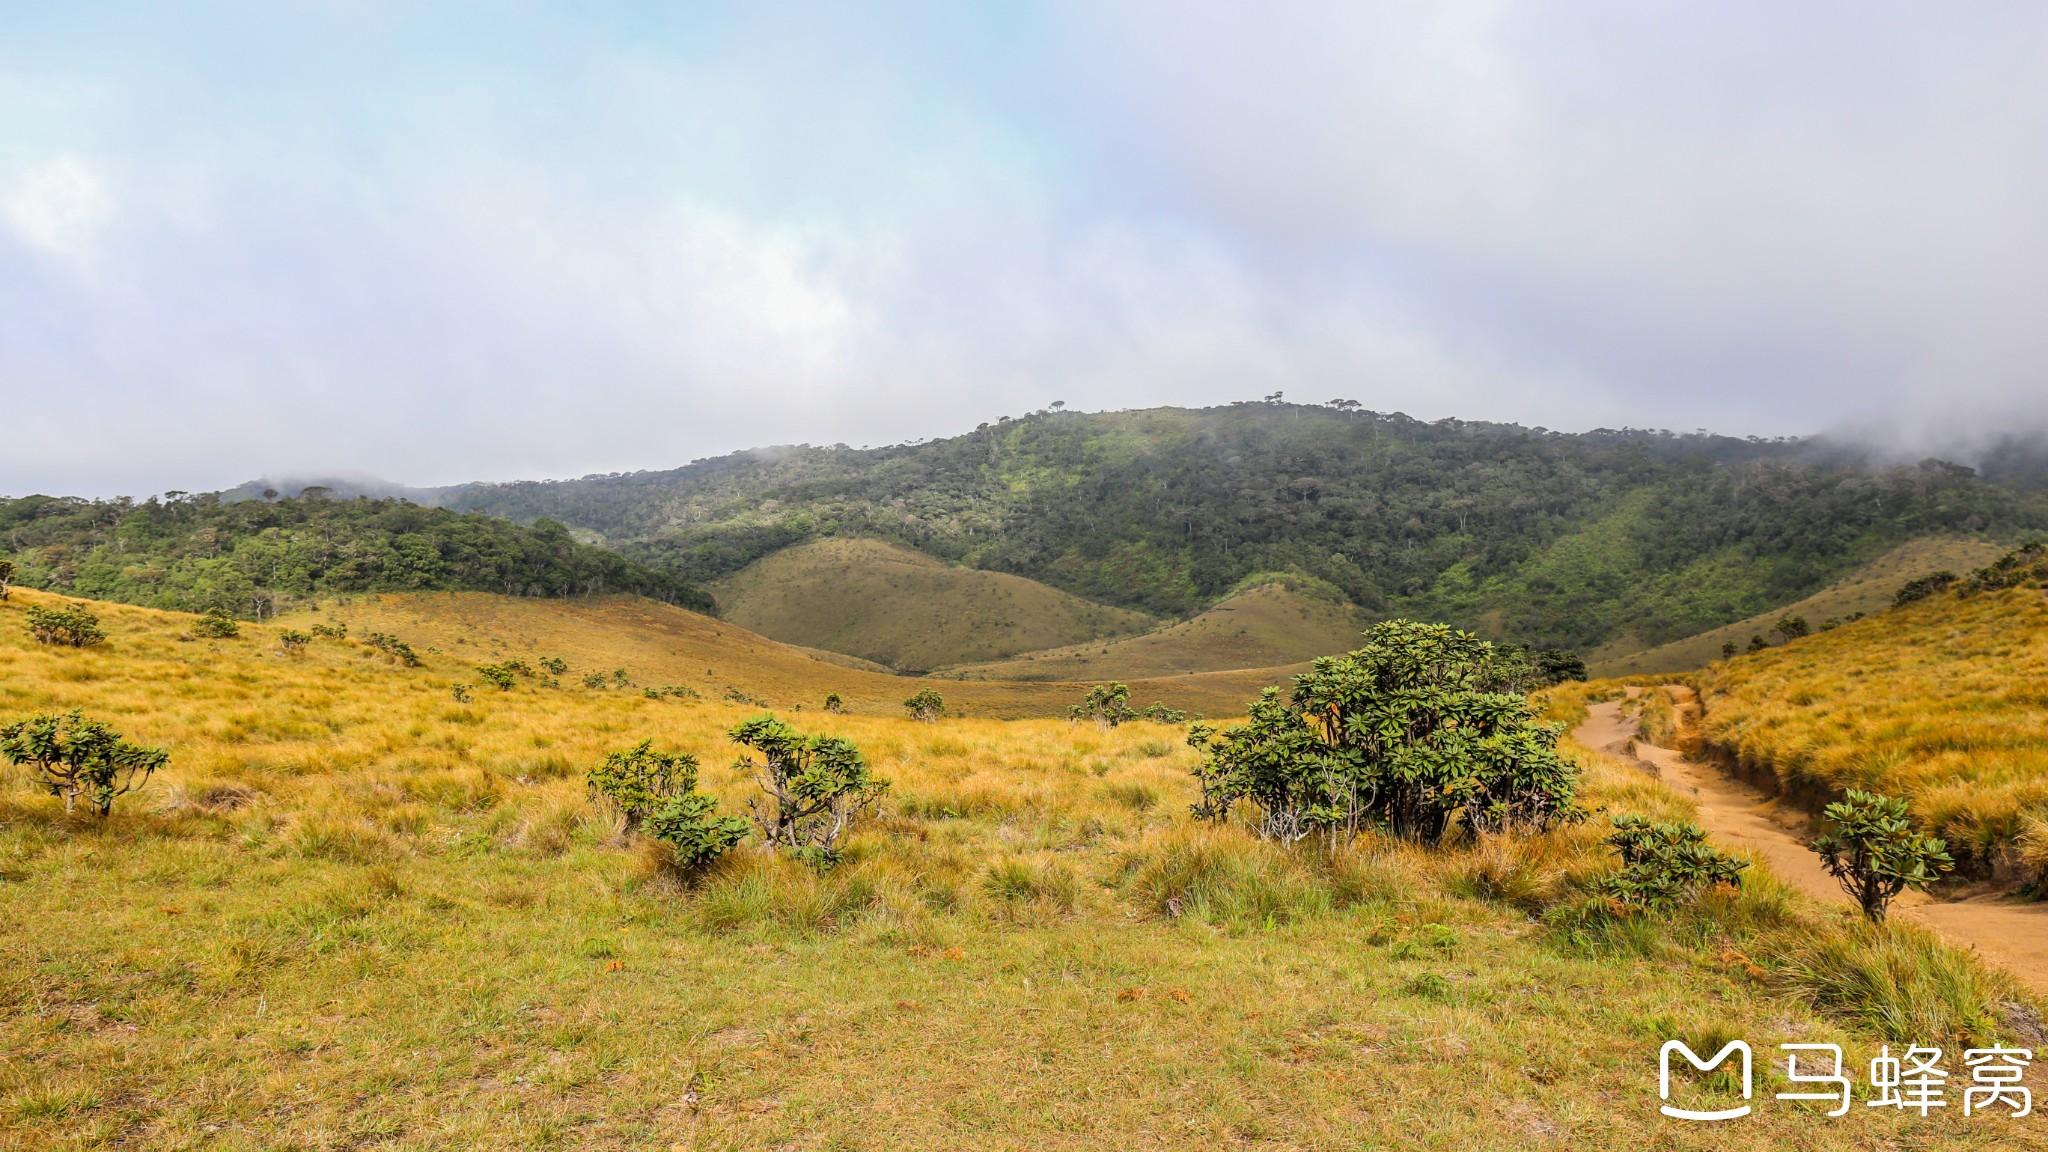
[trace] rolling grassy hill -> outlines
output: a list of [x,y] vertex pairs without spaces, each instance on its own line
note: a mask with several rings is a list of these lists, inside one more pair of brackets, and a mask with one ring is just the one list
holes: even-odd
[[1909,798],[1917,817],[1979,865],[2022,866],[2048,879],[2048,744],[2042,740],[2048,700],[2048,603],[2037,580],[2027,586],[1963,595],[1944,593],[1777,647],[1715,664],[1695,677],[1703,698],[1705,734],[1712,743],[1795,784],[1810,784],[1829,792],[1857,787]]
[[1723,644],[1733,641],[1741,650],[1758,634],[1773,640],[1772,628],[1785,614],[1800,615],[1816,628],[1829,619],[1844,619],[1856,613],[1870,614],[1890,606],[1896,590],[1906,582],[1942,570],[1964,573],[1993,561],[2007,549],[2003,545],[1980,539],[1940,536],[1908,541],[1799,601],[1691,637],[1639,651],[1628,636],[1610,642],[1588,658],[1593,675],[1615,677],[1696,669],[1722,658]]
[[[472,593],[383,593],[332,603],[321,613],[296,613],[282,618],[285,624],[303,629],[315,622],[346,622],[353,637],[378,632],[399,636],[427,656],[429,668],[438,668],[443,658],[454,666],[438,675],[462,678],[464,665],[518,657],[530,663],[552,655],[571,665],[563,684],[575,687],[587,673],[625,669],[635,695],[647,687],[683,686],[712,701],[734,694],[785,709],[819,707],[826,692],[836,692],[850,711],[874,715],[900,715],[902,701],[924,686],[938,689],[954,709],[992,717],[1063,716],[1086,686],[955,681],[901,676],[852,657],[779,643],[726,621],[632,596],[543,600]],[[1265,684],[1283,683],[1298,667],[1144,678],[1132,683],[1135,699],[1216,716],[1238,714]]]
[[999,659],[1019,653],[1142,632],[1156,622],[1142,613],[1093,603],[1019,576],[951,566],[917,551],[875,540],[833,538],[779,550],[711,587],[724,618],[775,640],[859,656],[902,671],[923,672],[942,666]]
[[942,670],[943,675],[963,679],[1054,681],[1125,679],[1291,664],[1356,648],[1364,621],[1359,610],[1336,597],[1301,591],[1278,580],[1256,584],[1231,596],[1196,617],[1137,636],[1029,653],[1009,660],[958,666]]
[[[285,654],[279,626],[247,625],[236,639],[184,641],[192,616],[100,604],[108,642],[79,650],[31,643],[23,616],[57,599],[31,590],[0,604],[0,717],[79,708],[171,753],[170,766],[105,820],[73,816],[12,774],[0,778],[0,922],[24,927],[0,933],[0,1150],[109,1148],[734,1149],[1070,1150],[1153,1147],[1766,1149],[1808,1147],[2019,1148],[2035,1137],[2020,1121],[1859,1107],[1837,1120],[1768,1100],[1740,1125],[1693,1126],[1658,1115],[1656,1046],[1840,1040],[1857,1068],[1884,1044],[1985,1045],[1999,1033],[1985,1006],[2023,998],[2005,981],[1907,927],[1854,930],[1759,874],[1673,914],[1603,921],[1581,910],[1612,862],[1595,823],[1434,851],[1368,834],[1349,846],[1284,848],[1189,818],[1191,753],[1165,725],[825,716],[807,710],[797,723],[855,741],[892,790],[826,872],[744,846],[689,883],[586,796],[585,769],[642,739],[701,758],[704,789],[736,811],[753,788],[723,732],[755,707],[527,682],[459,704],[449,691],[481,658],[557,649],[574,661],[701,659],[754,653],[788,693],[813,697],[858,673],[780,650],[718,622],[612,600],[583,605],[429,593],[345,605],[352,636]],[[1581,751],[1590,805],[1684,820],[1687,801],[1630,765]],[[408,630],[425,666],[396,665],[358,638],[372,627]],[[1688,1088],[1719,1107],[1728,1094],[1703,1080]]]

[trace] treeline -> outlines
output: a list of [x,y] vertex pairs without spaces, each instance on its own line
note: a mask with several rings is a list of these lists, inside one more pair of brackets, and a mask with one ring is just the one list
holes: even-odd
[[468,590],[527,596],[634,593],[708,613],[712,600],[687,580],[607,550],[580,543],[560,523],[544,519],[525,526],[499,518],[391,500],[304,498],[236,501],[174,493],[167,500],[89,500],[37,496],[0,501],[0,552],[14,560],[17,583],[73,595],[183,611],[223,610],[241,617],[263,619],[291,600],[359,591]]
[[1928,532],[2008,533],[2048,526],[2048,496],[1983,482],[1968,469],[1938,462],[1883,468],[1807,442],[1622,430],[1578,434],[1450,420],[1431,423],[1344,406],[1270,403],[1085,415],[1052,411],[986,425],[962,437],[874,450],[797,447],[735,454],[672,471],[457,489],[444,494],[450,504],[522,519],[550,516],[603,532],[625,552],[699,581],[717,578],[780,548],[822,535],[866,535],[892,540],[945,559],[1031,577],[1093,599],[1170,615],[1198,612],[1257,570],[1292,570],[1329,582],[1371,612],[1441,618],[1535,645],[1587,649],[1624,634],[1655,644],[1796,600],[1892,544]]

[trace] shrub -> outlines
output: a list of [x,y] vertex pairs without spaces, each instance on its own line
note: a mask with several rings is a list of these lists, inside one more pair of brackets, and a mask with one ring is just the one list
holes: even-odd
[[479,677],[487,683],[503,691],[509,691],[515,686],[516,678],[514,670],[506,664],[491,664],[476,667],[476,671]]
[[1747,644],[1746,653],[1753,654],[1766,650],[1770,646],[1761,634],[1753,634],[1751,641]]
[[466,704],[472,702],[473,698],[471,685],[459,682],[451,685],[451,696],[456,702]]
[[1627,815],[1614,818],[1615,833],[1606,840],[1620,855],[1622,868],[1597,882],[1597,891],[1616,901],[1663,912],[1695,902],[1702,893],[1718,885],[1739,886],[1748,863],[1722,853],[1707,844],[1705,831],[1694,823],[1651,823],[1641,816]]
[[823,702],[824,710],[832,714],[839,714],[843,712],[843,704],[840,696],[836,693],[828,693]]
[[16,573],[16,567],[12,561],[0,559],[0,602],[9,599],[11,595],[11,585]]
[[1188,739],[1204,756],[1194,772],[1203,794],[1195,815],[1222,822],[1239,803],[1255,809],[1257,832],[1267,838],[1294,842],[1314,832],[1350,835],[1369,823],[1433,845],[1456,818],[1474,832],[1508,824],[1542,827],[1578,817],[1575,766],[1557,756],[1559,727],[1538,722],[1526,697],[1491,690],[1496,672],[1491,645],[1444,625],[1395,620],[1374,626],[1364,647],[1345,656],[1320,658],[1285,700],[1271,687],[1250,708],[1250,723],[1221,732],[1196,724]]
[[586,688],[601,689],[607,687],[608,681],[604,674],[599,672],[591,672],[584,676],[582,682]]
[[281,632],[278,637],[280,649],[287,655],[298,656],[303,655],[304,649],[310,644],[311,636],[304,632],[288,629]]
[[569,668],[566,661],[558,657],[543,657],[539,662],[542,669],[551,675],[558,676],[565,674]]
[[1943,570],[1907,582],[1898,588],[1894,596],[1893,607],[1899,607],[1929,597],[1956,584],[1960,578],[1955,572]]
[[1851,789],[1842,801],[1827,805],[1822,815],[1830,830],[1813,844],[1824,865],[1871,921],[1883,921],[1890,901],[1907,888],[1922,889],[1955,866],[1943,840],[1927,837],[1912,829],[1906,801]]
[[109,726],[73,710],[64,714],[38,713],[0,728],[0,752],[10,763],[31,767],[35,785],[62,799],[69,814],[81,797],[98,817],[107,817],[116,798],[143,788],[154,771],[168,763],[168,754],[164,749],[130,743]]
[[904,701],[904,706],[910,718],[917,721],[929,723],[935,722],[945,714],[946,706],[940,693],[930,687],[922,689]]
[[1724,642],[1721,648],[1721,654],[1723,659],[1731,659],[1736,655],[1738,648],[1735,642],[1731,640]]
[[1145,719],[1162,724],[1179,724],[1188,722],[1190,717],[1188,712],[1170,708],[1162,702],[1155,702],[1144,710],[1142,714]]
[[239,625],[231,615],[223,608],[217,606],[209,609],[191,628],[191,632],[195,637],[211,639],[221,639],[234,638],[239,635]]
[[1787,643],[1811,635],[1811,628],[1807,620],[1802,616],[1788,614],[1780,618],[1772,629]]
[[345,622],[334,625],[315,624],[311,626],[311,631],[314,636],[338,640],[347,638],[347,626]]
[[760,761],[747,760],[767,796],[765,804],[755,799],[748,802],[767,848],[783,848],[814,864],[828,864],[837,860],[837,846],[846,829],[885,795],[888,784],[873,777],[857,746],[842,738],[829,736],[805,737],[770,713],[743,722],[728,732],[731,740],[760,754]]
[[81,605],[72,605],[61,609],[51,610],[36,606],[29,607],[26,616],[31,636],[39,643],[83,648],[103,642],[106,638],[97,616]]
[[421,662],[408,643],[392,635],[381,633],[371,633],[365,640],[371,647],[386,654],[390,658],[407,667],[419,667]]
[[1110,728],[1135,718],[1137,714],[1129,707],[1130,689],[1120,681],[1092,686],[1085,695],[1083,701],[1070,708],[1070,718],[1077,720],[1089,720],[1102,728]]

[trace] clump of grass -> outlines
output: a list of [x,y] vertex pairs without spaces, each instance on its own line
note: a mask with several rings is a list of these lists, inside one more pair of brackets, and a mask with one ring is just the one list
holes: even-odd
[[294,818],[281,842],[287,851],[302,858],[347,863],[371,863],[390,859],[403,854],[404,847],[386,830],[362,816],[309,813]]
[[882,898],[877,872],[887,872],[887,865],[869,861],[818,872],[777,853],[749,850],[728,853],[708,869],[699,885],[694,914],[701,927],[714,932],[733,932],[748,928],[775,927],[806,937],[827,934],[849,925]]
[[1149,913],[1174,918],[1188,917],[1216,925],[1255,926],[1289,924],[1328,914],[1358,896],[1358,888],[1315,871],[1313,851],[1289,851],[1261,841],[1236,828],[1179,827],[1157,834],[1124,856],[1120,872],[1125,892]]
[[1511,906],[1530,913],[1540,912],[1557,902],[1571,887],[1574,868],[1583,865],[1583,852],[1559,833],[1530,836],[1490,834],[1481,836],[1452,867],[1446,884],[1454,894]]
[[1136,812],[1147,812],[1158,804],[1160,797],[1157,789],[1144,781],[1112,781],[1103,786],[1103,793],[1112,802]]
[[2016,842],[2015,856],[2022,873],[2027,891],[2036,898],[2048,898],[2048,817],[2033,814],[2026,819]]
[[982,893],[1010,914],[1033,911],[1053,916],[1064,915],[1073,911],[1079,896],[1080,885],[1070,868],[1058,862],[1036,862],[1015,857],[992,864],[982,878],[980,885]]
[[1781,957],[1775,979],[1782,986],[1803,996],[1823,1010],[1861,1024],[1893,1042],[1985,1047],[1997,1039],[2000,1023],[1994,1005],[2017,999],[2005,978],[1992,975],[1924,929],[1904,923],[1860,923],[1846,929],[1814,928],[1803,930]]

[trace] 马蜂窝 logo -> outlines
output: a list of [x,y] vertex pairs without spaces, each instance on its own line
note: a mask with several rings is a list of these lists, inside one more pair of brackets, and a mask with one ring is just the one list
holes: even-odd
[[1751,1099],[1753,1089],[1752,1050],[1746,1042],[1739,1040],[1730,1041],[1711,1058],[1704,1060],[1681,1040],[1670,1040],[1663,1045],[1659,1059],[1659,1095],[1665,1102],[1659,1110],[1665,1115],[1686,1120],[1707,1121],[1729,1120],[1748,1115],[1752,1110],[1748,1102],[1735,1107],[1713,1110],[1699,1110],[1674,1107],[1668,1102],[1671,1098],[1671,1059],[1674,1053],[1682,1054],[1693,1067],[1702,1072],[1710,1072],[1717,1068],[1733,1054],[1740,1054],[1741,1094],[1744,1101]]
[[[1663,1115],[1690,1121],[1724,1121],[1749,1116],[1754,1089],[1752,1048],[1743,1040],[1732,1040],[1706,1059],[1681,1040],[1670,1040],[1661,1047],[1659,1058],[1659,1093]],[[1934,1109],[1949,1107],[1949,1070],[1942,1066],[1943,1049],[1913,1044],[1898,1058],[1888,1043],[1869,1063],[1869,1097],[1865,1106],[1917,1111],[1924,1118]],[[1991,1111],[2016,1119],[2032,1115],[2031,1090],[2022,1083],[2033,1056],[2032,1050],[1999,1046],[1965,1051],[1962,1056],[1971,1078],[1960,1096],[1964,1117]],[[1846,1072],[1842,1046],[1823,1043],[1788,1043],[1777,1046],[1785,1055],[1784,1080],[1806,1090],[1775,1093],[1775,1100],[1829,1103],[1828,1117],[1842,1117],[1851,1110],[1855,1087]],[[1683,1108],[1671,1104],[1674,1053],[1701,1073],[1711,1073],[1739,1055],[1741,1105],[1719,1108]]]

